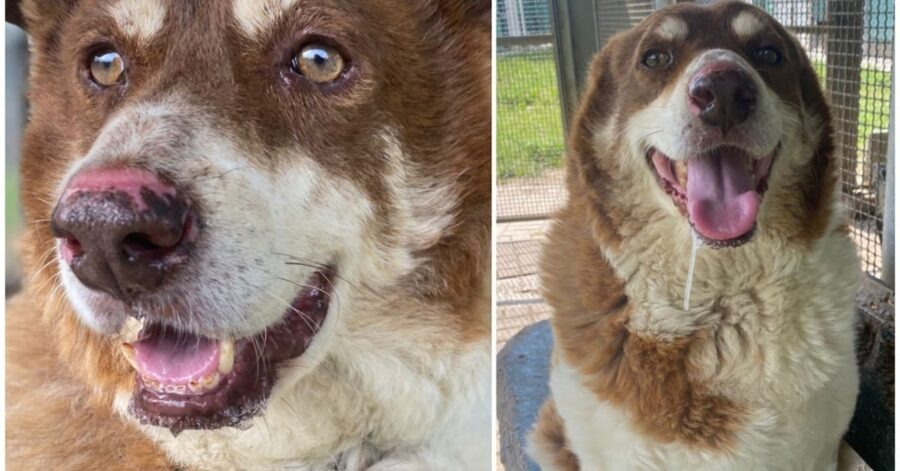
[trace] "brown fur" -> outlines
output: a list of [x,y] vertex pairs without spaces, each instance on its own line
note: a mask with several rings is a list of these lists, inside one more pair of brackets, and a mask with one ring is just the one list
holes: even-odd
[[[568,204],[557,216],[546,245],[542,266],[543,293],[554,310],[553,324],[556,353],[583,375],[584,383],[601,400],[625,409],[639,431],[662,442],[676,441],[702,449],[728,451],[745,416],[745,407],[717,394],[700,382],[688,358],[692,348],[705,340],[705,332],[674,339],[653,338],[629,333],[629,319],[636,305],[624,295],[627,281],[618,278],[601,248],[618,250],[623,241],[657,218],[667,217],[645,201],[629,201],[619,196],[624,182],[611,176],[620,169],[617,160],[624,157],[621,140],[596,144],[595,133],[611,123],[617,133],[623,131],[631,115],[649,105],[659,94],[671,92],[670,85],[696,52],[716,46],[744,52],[745,48],[733,34],[694,34],[678,45],[675,63],[667,70],[652,72],[636,65],[644,51],[661,43],[651,32],[668,16],[678,16],[695,32],[709,29],[707,25],[728,25],[737,14],[753,7],[737,2],[724,2],[706,8],[681,3],[651,16],[636,27],[614,37],[593,60],[586,89],[568,141],[567,170]],[[811,66],[797,42],[773,19],[762,17],[769,26],[766,40],[781,47],[790,66],[759,71],[764,81],[782,100],[824,120],[825,134],[812,158],[809,173],[768,198],[779,200],[771,226],[789,241],[809,245],[823,235],[830,213],[829,203],[836,182],[827,107]]]
[[591,209],[571,204],[562,213],[550,232],[542,266],[546,298],[554,308],[553,326],[556,345],[564,360],[584,375],[585,384],[602,400],[627,409],[639,430],[664,442],[676,440],[695,446],[712,449],[727,448],[743,417],[741,407],[708,391],[691,377],[691,368],[688,358],[693,338],[682,338],[669,341],[632,335],[628,332],[627,325],[632,307],[624,293],[624,286],[600,252],[588,230],[573,221],[591,221]]
[[561,471],[580,471],[578,458],[569,447],[569,443],[566,437],[563,421],[557,412],[553,400],[549,398],[541,408],[535,427],[529,436],[531,442],[543,452],[554,457],[555,469]]
[[[22,1],[23,20],[33,42],[29,96],[31,115],[24,143],[21,189],[27,224],[23,254],[26,279],[24,300],[8,305],[8,361],[22,386],[9,389],[8,397],[15,434],[7,444],[7,464],[14,468],[67,469],[66,438],[79,437],[84,463],[100,463],[120,453],[142,470],[160,467],[165,461],[112,415],[109,405],[114,391],[131,388],[134,375],[111,341],[81,326],[59,286],[54,242],[48,222],[62,177],[75,158],[86,152],[111,114],[128,103],[165,95],[177,87],[197,106],[214,105],[216,124],[253,146],[265,148],[272,143],[301,141],[328,171],[354,181],[372,198],[381,222],[396,211],[386,198],[385,163],[372,144],[382,123],[393,122],[401,134],[397,137],[413,160],[412,171],[455,183],[460,201],[454,221],[437,242],[417,255],[427,261],[399,286],[397,296],[445,307],[449,315],[440,319],[455,341],[482,342],[489,336],[490,323],[484,291],[490,236],[490,9],[488,1],[449,1],[305,2],[256,39],[245,39],[229,16],[231,2],[168,2],[163,30],[144,45],[121,34],[104,12],[109,0]],[[309,92],[307,83],[296,83],[292,93],[258,84],[276,78],[261,64],[272,59],[270,51],[287,51],[299,39],[296,26],[312,25],[340,40],[354,62],[347,84],[319,93]],[[99,93],[85,86],[80,68],[92,43],[110,43],[130,55],[127,90]],[[70,393],[35,400],[32,392],[48,385],[48,371],[60,371],[53,379]],[[14,353],[28,350],[48,360],[29,369],[22,366],[29,356]],[[391,224],[382,222],[374,228],[388,240],[395,238]],[[267,153],[258,164],[277,170],[279,161]],[[353,161],[332,158],[338,154],[359,156]],[[200,175],[178,175],[186,183]]]
[[6,329],[7,333],[6,410],[6,463],[9,469],[41,469],[68,470],[107,469],[111,462],[119,463],[120,469],[137,470],[159,470],[172,469],[161,452],[139,432],[110,414],[111,405],[100,397],[93,395],[87,387],[72,377],[66,367],[47,347],[52,341],[42,324],[34,321],[38,309],[21,296],[17,296],[7,304]]

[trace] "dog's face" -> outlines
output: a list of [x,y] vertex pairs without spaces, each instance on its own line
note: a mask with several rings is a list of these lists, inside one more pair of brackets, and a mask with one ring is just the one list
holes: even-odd
[[[177,430],[235,425],[258,411],[276,384],[300,380],[277,371],[286,363],[291,371],[306,371],[328,353],[330,338],[364,309],[367,299],[427,292],[435,299],[455,297],[449,289],[477,289],[475,267],[448,267],[438,259],[454,247],[453,230],[465,233],[473,222],[457,220],[467,206],[487,224],[490,141],[478,135],[486,133],[484,40],[472,37],[472,55],[446,56],[440,43],[424,43],[440,22],[447,37],[472,26],[469,9],[412,2],[268,1],[189,2],[157,0],[28,2],[23,7],[34,50],[30,96],[33,109],[22,172],[26,213],[34,223],[28,241],[37,278],[54,271],[80,323],[94,332],[62,332],[58,337],[77,336],[107,359],[94,359],[129,384],[135,378],[131,412],[143,422]],[[126,359],[137,373],[126,373]],[[460,82],[444,85],[449,75]]]
[[644,210],[667,214],[662,220],[684,219],[699,238],[712,247],[735,247],[749,242],[758,229],[780,237],[791,237],[818,216],[822,188],[831,189],[828,165],[828,114],[812,68],[801,48],[783,27],[762,11],[743,3],[720,3],[712,6],[680,5],[658,11],[630,31],[614,38],[596,60],[592,75],[592,90],[582,109],[582,120],[574,141],[576,147],[598,155],[600,162],[581,162],[590,185],[602,181],[608,193],[621,184]]

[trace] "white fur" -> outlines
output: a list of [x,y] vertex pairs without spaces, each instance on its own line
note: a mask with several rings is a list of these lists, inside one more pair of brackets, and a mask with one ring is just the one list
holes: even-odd
[[455,191],[455,181],[441,181],[435,178],[426,169],[415,169],[412,162],[406,157],[393,131],[387,131],[382,134],[382,138],[385,143],[385,153],[390,163],[390,172],[388,176],[390,187],[395,191],[394,198],[399,218],[406,229],[402,231],[406,236],[406,243],[420,250],[426,249],[434,245],[446,233],[454,219],[459,201]]
[[[675,159],[686,159],[703,149],[687,129],[686,80],[707,60],[732,60],[745,67],[744,61],[729,51],[711,50],[694,59],[676,86],[629,120],[625,129],[626,154],[620,157],[619,189],[610,203],[628,206],[632,223],[619,228],[623,240],[618,248],[602,248],[620,280],[629,280],[624,290],[634,309],[627,324],[629,333],[666,340],[689,337],[701,331],[715,335],[691,348],[689,362],[697,380],[716,393],[748,409],[736,437],[736,446],[731,454],[702,451],[677,443],[660,443],[632,429],[631,420],[621,408],[601,401],[584,385],[582,377],[560,357],[552,369],[551,388],[556,407],[565,424],[566,433],[583,469],[640,470],[821,470],[835,467],[839,442],[852,416],[858,387],[854,343],[855,296],[861,271],[853,242],[837,229],[844,220],[838,186],[831,198],[832,211],[825,236],[808,248],[770,227],[776,214],[784,214],[801,177],[809,171],[808,160],[822,134],[822,120],[784,104],[752,73],[760,91],[756,116],[745,124],[744,145],[760,157],[781,143],[757,220],[757,235],[750,243],[731,249],[700,248],[697,258],[689,311],[682,308],[691,244],[691,226],[662,191],[647,166],[645,151],[651,145]],[[611,127],[594,129],[594,144],[601,153],[610,143]],[[553,470],[552,457],[533,452],[545,471]]]
[[[584,469],[647,470],[819,470],[834,465],[839,442],[852,416],[857,390],[857,373],[854,350],[854,300],[859,274],[855,248],[846,236],[833,233],[819,241],[809,253],[763,234],[758,239],[723,256],[722,251],[700,249],[690,312],[681,309],[690,240],[687,229],[658,223],[626,240],[622,252],[606,251],[622,279],[631,279],[625,291],[636,307],[628,325],[629,332],[664,339],[681,338],[702,330],[715,332],[711,340],[695,348],[689,361],[699,371],[696,379],[733,401],[750,406],[749,414],[742,423],[733,455],[720,455],[698,451],[677,443],[661,444],[632,430],[621,409],[598,400],[583,384],[583,379],[561,359],[552,369],[551,390],[558,411],[566,425],[566,434]],[[553,470],[551,457],[534,454],[547,471]],[[714,307],[716,301],[729,309],[727,317]]]
[[688,25],[681,19],[676,17],[666,17],[663,21],[655,30],[655,34],[661,38],[668,41],[679,41],[685,39],[689,33]]
[[[334,349],[344,352],[358,351],[329,362],[326,368],[319,368],[303,381],[274,393],[263,415],[254,418],[245,430],[228,428],[211,431],[185,431],[175,439],[167,430],[154,427],[142,428],[178,462],[201,469],[236,470],[294,469],[308,471],[325,471],[340,463],[340,470],[428,470],[445,471],[490,469],[490,416],[484,413],[490,406],[490,350],[484,346],[459,355],[427,358],[422,351],[420,361],[410,365],[405,350],[424,350],[415,346],[416,339],[389,338],[388,332],[355,332],[364,338],[342,338]],[[360,351],[359,342],[382,341],[397,344],[396,350]],[[131,394],[121,392],[116,401],[116,408],[124,415]]]
[[747,41],[764,29],[765,26],[761,19],[755,14],[749,11],[743,11],[735,17],[732,21],[731,27],[740,40]]
[[[373,203],[357,184],[322,167],[298,145],[285,147],[276,155],[265,155],[251,143],[239,142],[183,98],[172,98],[132,106],[118,112],[102,130],[90,151],[73,165],[64,181],[82,169],[115,164],[147,164],[191,187],[190,195],[202,209],[202,243],[195,248],[195,262],[182,268],[177,289],[195,315],[177,320],[177,327],[215,337],[242,337],[253,335],[280,320],[313,268],[287,262],[304,261],[336,265],[338,273],[326,320],[304,355],[279,365],[278,379],[262,414],[235,428],[183,432],[176,438],[165,428],[141,426],[175,461],[193,469],[260,469],[339,470],[490,469],[490,351],[488,341],[465,344],[446,320],[450,315],[442,305],[413,300],[398,283],[421,263],[412,253],[434,244],[451,223],[458,201],[451,182],[442,182],[414,167],[389,127],[380,142],[392,173],[385,177],[390,190],[393,223],[400,235],[388,241],[375,230]],[[89,326],[109,335],[123,327],[105,325],[100,310],[118,308],[83,286],[64,266],[62,282],[80,318]],[[128,419],[129,390],[119,392],[115,408]],[[489,293],[472,293],[481,303],[487,316]],[[277,167],[267,167],[263,162],[278,162]]]
[[119,29],[127,35],[144,40],[151,39],[162,27],[166,13],[166,6],[158,0],[119,0],[110,6],[109,11],[110,16],[114,19]]
[[644,148],[654,147],[673,160],[685,160],[712,149],[706,141],[701,126],[690,126],[697,121],[688,109],[688,85],[694,74],[707,64],[714,62],[729,62],[741,69],[755,82],[758,93],[755,112],[743,123],[728,134],[728,140],[758,158],[768,155],[776,147],[783,127],[781,115],[778,111],[779,100],[749,63],[734,51],[721,49],[711,49],[700,54],[688,64],[679,79],[653,102],[631,118],[632,125],[629,129],[629,137]]
[[237,21],[243,32],[250,37],[254,37],[274,24],[287,8],[291,8],[298,0],[233,0],[232,8],[234,17]]

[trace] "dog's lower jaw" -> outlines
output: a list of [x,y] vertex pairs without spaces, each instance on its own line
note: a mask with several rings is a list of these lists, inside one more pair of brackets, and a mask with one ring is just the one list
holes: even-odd
[[[215,430],[187,430],[175,437],[165,428],[146,426],[138,427],[161,446],[176,463],[198,469],[267,469],[289,464],[303,470],[333,470],[336,458],[347,460],[346,470],[367,468],[350,466],[351,462],[386,467],[390,464],[414,466],[408,469],[455,470],[459,469],[488,470],[490,461],[490,422],[483,423],[483,411],[490,406],[490,383],[480,380],[490,376],[490,352],[487,342],[481,342],[467,353],[455,356],[453,373],[445,378],[427,378],[406,369],[384,369],[389,365],[396,365],[401,350],[417,347],[409,339],[390,352],[360,352],[358,356],[330,355],[293,385],[277,384],[261,415],[249,420],[241,429],[228,427]],[[428,360],[433,371],[446,370],[436,356]],[[481,386],[475,397],[464,389],[477,381]],[[128,400],[121,395],[115,403],[120,414]],[[422,392],[402,397],[396,392],[402,390]],[[391,430],[404,430],[402,437]],[[371,373],[358,377],[354,372]],[[422,413],[409,414],[411,409]],[[427,465],[416,468],[421,461]],[[441,391],[454,392],[445,396]]]

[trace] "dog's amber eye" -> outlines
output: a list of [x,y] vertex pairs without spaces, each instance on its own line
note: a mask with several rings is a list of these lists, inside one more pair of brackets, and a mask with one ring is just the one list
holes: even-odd
[[300,51],[292,60],[292,67],[294,71],[317,83],[325,83],[334,81],[341,77],[344,72],[345,66],[345,61],[342,55],[334,48],[324,44],[314,43],[304,46]]
[[777,65],[781,60],[781,55],[777,49],[771,46],[767,46],[756,49],[753,53],[754,56],[759,62],[770,65]]
[[114,85],[122,79],[125,69],[125,64],[123,59],[117,52],[110,50],[106,50],[93,55],[90,65],[90,74],[93,81],[102,86],[107,87]]
[[657,68],[665,66],[672,62],[672,55],[666,52],[655,50],[649,50],[643,55],[642,62],[643,65],[649,68]]

